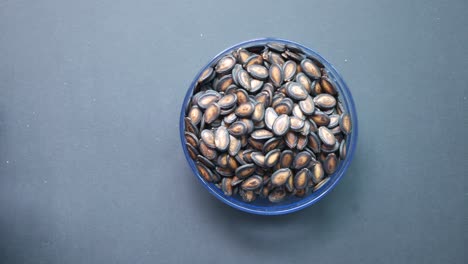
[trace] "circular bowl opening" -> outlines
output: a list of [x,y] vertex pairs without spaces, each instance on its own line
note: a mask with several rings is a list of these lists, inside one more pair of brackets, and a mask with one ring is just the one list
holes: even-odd
[[[274,38],[261,38],[242,42],[226,49],[217,55],[212,59],[200,70],[191,83],[184,99],[181,111],[179,127],[182,146],[186,159],[191,169],[198,179],[207,190],[218,199],[224,203],[236,209],[250,213],[262,215],[277,215],[291,213],[305,208],[317,202],[333,189],[343,176],[348,168],[353,159],[356,147],[358,135],[358,122],[354,102],[350,90],[337,70],[326,60],[319,54],[311,49],[292,41]],[[199,173],[185,146],[186,141],[184,136],[185,126],[184,120],[189,103],[195,87],[200,76],[205,69],[213,65],[225,55],[240,48],[246,48],[254,46],[264,45],[271,42],[275,42],[280,43],[301,49],[305,55],[310,55],[324,65],[330,79],[334,82],[339,93],[339,98],[343,105],[346,111],[350,114],[353,128],[351,133],[347,138],[347,154],[345,159],[340,162],[335,172],[331,175],[329,180],[319,189],[302,198],[293,196],[289,196],[280,203],[271,203],[268,199],[258,198],[251,203],[244,202],[239,195],[227,196],[213,183],[206,182]]]

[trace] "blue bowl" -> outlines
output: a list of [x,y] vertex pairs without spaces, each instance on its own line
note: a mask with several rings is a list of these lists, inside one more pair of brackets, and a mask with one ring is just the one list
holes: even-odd
[[[224,203],[236,209],[250,213],[262,215],[278,215],[291,213],[305,208],[317,202],[333,189],[346,172],[354,156],[358,135],[358,122],[354,102],[350,91],[348,87],[341,76],[331,64],[316,52],[300,44],[287,40],[272,38],[263,38],[261,39],[254,39],[240,43],[228,48],[217,55],[211,60],[200,70],[191,83],[184,99],[181,111],[179,127],[182,146],[185,156],[190,167],[198,179],[207,190],[218,199]],[[347,148],[348,152],[345,160],[340,162],[336,172],[332,175],[326,184],[316,191],[302,198],[292,196],[279,203],[270,203],[268,199],[258,198],[252,203],[246,203],[237,195],[231,197],[224,195],[224,193],[212,183],[206,182],[199,173],[196,167],[195,162],[191,159],[185,146],[186,141],[184,135],[185,127],[184,120],[187,107],[189,103],[198,79],[202,72],[208,67],[212,65],[222,57],[230,52],[239,48],[245,48],[253,46],[263,45],[270,42],[277,42],[297,47],[303,50],[305,54],[311,55],[320,61],[325,67],[328,72],[329,77],[334,81],[340,93],[339,97],[343,104],[346,111],[350,113],[353,126],[353,130],[351,134],[347,139]]]

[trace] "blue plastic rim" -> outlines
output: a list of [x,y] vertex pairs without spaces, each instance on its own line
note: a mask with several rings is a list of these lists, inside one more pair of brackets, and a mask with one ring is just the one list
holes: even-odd
[[[180,116],[179,129],[182,146],[185,156],[190,167],[198,179],[207,190],[219,200],[228,205],[239,210],[254,214],[263,215],[278,215],[291,213],[305,208],[317,202],[332,190],[344,175],[354,157],[358,135],[358,123],[356,111],[353,99],[350,90],[337,70],[326,60],[316,52],[298,43],[287,40],[275,38],[261,38],[242,42],[226,49],[217,55],[212,59],[200,70],[191,83],[183,102]],[[241,198],[237,195],[231,197],[225,196],[223,192],[212,183],[206,182],[198,172],[194,161],[191,159],[185,146],[186,141],[184,136],[185,126],[184,121],[186,110],[200,75],[208,67],[214,65],[220,58],[234,50],[254,46],[263,45],[270,42],[276,42],[298,47],[307,55],[311,55],[322,63],[327,71],[329,76],[335,83],[339,91],[339,97],[345,108],[350,114],[353,126],[351,135],[347,139],[347,148],[348,152],[345,160],[341,161],[335,173],[330,176],[330,180],[318,190],[303,198],[291,197],[280,203],[274,204],[270,202],[266,199],[258,198],[252,203],[243,202]]]

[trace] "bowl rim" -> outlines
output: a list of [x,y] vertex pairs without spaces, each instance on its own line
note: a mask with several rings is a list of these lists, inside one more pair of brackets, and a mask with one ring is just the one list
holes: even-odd
[[[220,201],[236,209],[249,213],[260,215],[279,215],[291,213],[301,210],[319,201],[335,187],[342,178],[353,160],[358,138],[358,121],[353,97],[347,85],[341,75],[334,66],[314,50],[296,42],[285,39],[270,37],[260,38],[252,39],[238,43],[227,48],[220,52],[209,61],[195,76],[187,90],[181,109],[179,124],[179,130],[182,148],[186,159],[194,174],[205,188]],[[195,163],[190,157],[185,145],[185,125],[184,121],[185,117],[186,109],[190,100],[199,77],[203,71],[228,52],[235,50],[241,47],[246,47],[258,44],[265,44],[269,42],[278,42],[296,46],[302,49],[306,54],[311,55],[319,60],[325,67],[328,71],[329,75],[337,85],[347,110],[351,117],[353,128],[347,148],[348,152],[345,160],[340,162],[339,167],[335,173],[328,177],[331,179],[317,191],[291,204],[277,205],[274,204],[268,207],[254,205],[245,203],[232,197],[228,197],[212,188],[217,188],[214,184],[205,182],[196,168]]]

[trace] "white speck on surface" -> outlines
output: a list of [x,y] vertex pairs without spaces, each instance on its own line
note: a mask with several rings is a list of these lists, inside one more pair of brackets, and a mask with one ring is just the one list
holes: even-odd
[[37,113],[34,111],[31,113],[34,115]]
[[27,125],[25,126],[29,128],[31,126],[29,124],[25,124]]
[[200,33],[200,37],[203,37],[203,33]]
[[4,161],[8,164],[9,164],[9,160]]
[[92,101],[95,102],[96,102],[96,98],[93,98]]
[[346,59],[344,59],[344,62],[348,62],[348,60]]
[[43,180],[43,181],[46,185],[47,181],[47,180]]

